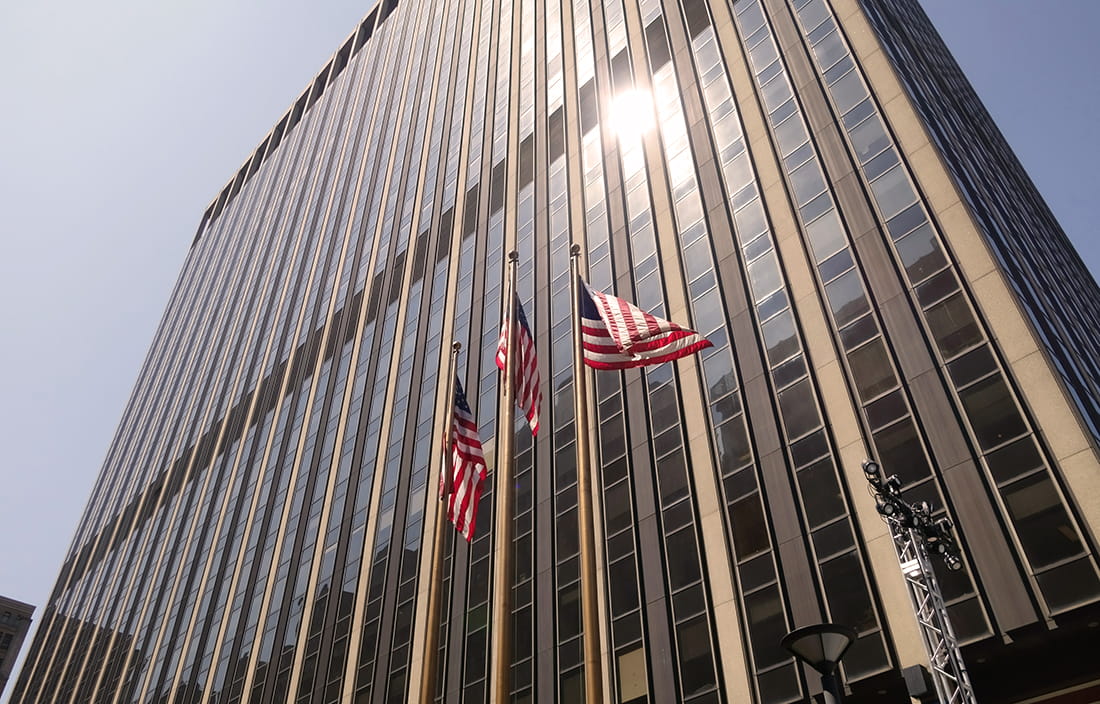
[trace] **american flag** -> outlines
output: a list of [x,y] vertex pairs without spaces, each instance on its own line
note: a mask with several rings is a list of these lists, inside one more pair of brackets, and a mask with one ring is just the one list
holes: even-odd
[[689,355],[713,345],[696,332],[649,314],[625,300],[594,290],[581,279],[578,283],[584,361],[587,366],[597,369],[611,370],[659,364]]
[[[533,436],[538,433],[539,425],[539,413],[542,397],[534,340],[520,302],[516,295],[513,306],[518,324],[515,337],[517,349],[512,388],[517,407],[524,413],[530,425]],[[511,316],[507,315],[505,320],[497,348],[496,363],[501,370],[507,370],[508,327]]]
[[467,540],[471,542],[476,523],[477,510],[487,472],[483,448],[478,434],[477,425],[461,385],[456,376],[454,390],[454,407],[452,427],[452,466],[449,487],[445,477],[441,480],[441,493],[448,494],[448,517]]

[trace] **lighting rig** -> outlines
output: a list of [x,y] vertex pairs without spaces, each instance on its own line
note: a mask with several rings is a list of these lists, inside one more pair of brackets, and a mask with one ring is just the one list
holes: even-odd
[[941,557],[949,570],[956,571],[962,568],[959,548],[952,534],[953,524],[947,517],[932,519],[931,508],[926,500],[911,504],[901,497],[901,481],[896,475],[884,479],[879,463],[867,459],[862,466],[868,481],[873,490],[878,513],[893,527],[914,531],[930,553]]
[[[972,704],[976,701],[932,566],[930,555],[940,556],[949,570],[956,571],[963,567],[958,545],[952,533],[953,525],[948,518],[933,519],[931,506],[925,501],[910,503],[901,496],[901,480],[896,476],[884,476],[880,464],[868,459],[862,467],[874,496],[878,512],[890,527],[898,557],[931,666],[931,678],[939,701],[943,704]],[[914,695],[930,696],[931,692],[910,692]]]

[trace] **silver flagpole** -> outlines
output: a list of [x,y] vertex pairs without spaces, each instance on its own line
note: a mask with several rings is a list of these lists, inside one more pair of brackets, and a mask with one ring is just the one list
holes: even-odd
[[583,358],[579,304],[579,268],[580,244],[573,244],[570,251],[571,273],[571,301],[572,309],[574,412],[575,416],[578,514],[580,546],[581,597],[585,675],[586,704],[603,704],[602,652],[597,599],[598,591],[596,565],[595,535],[592,496],[594,491],[591,477],[588,408],[585,368]]
[[512,618],[513,554],[513,483],[512,478],[515,394],[514,383],[516,348],[517,311],[515,306],[518,253],[513,251],[509,253],[509,282],[506,292],[507,347],[506,362],[501,385],[499,420],[497,427],[497,476],[494,501],[495,527],[495,546],[492,624],[492,666],[490,676],[492,696],[490,702],[501,704],[510,701],[511,693]]
[[456,360],[462,344],[454,341],[451,352],[446,380],[450,388],[444,418],[443,446],[441,464],[440,504],[436,512],[429,597],[421,682],[420,704],[429,704],[434,702],[437,684],[440,619],[442,608],[442,588],[444,565],[445,530],[447,522],[445,514],[448,497],[453,491],[453,470],[452,463]]

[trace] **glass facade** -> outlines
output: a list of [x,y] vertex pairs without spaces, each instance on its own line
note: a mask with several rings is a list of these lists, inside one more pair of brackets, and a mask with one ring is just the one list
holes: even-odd
[[[409,702],[419,693],[429,566],[445,366],[452,339],[464,347],[457,364],[490,459],[500,433],[514,433],[512,613],[493,614],[494,484],[486,484],[472,542],[446,538],[436,701],[487,703],[491,622],[512,620],[512,700],[576,703],[584,700],[577,493],[595,494],[605,688],[613,702],[802,702],[821,684],[778,645],[788,630],[826,620],[851,626],[859,636],[842,665],[856,703],[906,694],[901,669],[925,662],[891,543],[864,488],[860,461],[874,456],[907,494],[955,522],[965,566],[939,575],[955,630],[974,662],[977,693],[1010,686],[1012,661],[1043,655],[1035,632],[1064,644],[1098,645],[1086,627],[1100,611],[1096,501],[1082,501],[1097,475],[1098,290],[913,0],[384,0],[375,6],[206,210],[15,686],[13,702]],[[589,282],[705,334],[714,346],[679,363],[593,376],[591,428],[574,427],[568,249],[578,242]],[[544,385],[543,434],[498,425],[497,337],[503,305],[505,252],[519,250],[519,295],[536,339]],[[574,447],[579,431],[592,433],[594,486],[578,486]],[[976,246],[1008,284],[999,303],[972,274]],[[912,148],[914,125],[929,138],[944,175]],[[1100,678],[1095,664],[1084,663],[1064,679]],[[1021,335],[1038,351],[1027,358],[1014,352]],[[945,188],[964,204],[944,206]]]

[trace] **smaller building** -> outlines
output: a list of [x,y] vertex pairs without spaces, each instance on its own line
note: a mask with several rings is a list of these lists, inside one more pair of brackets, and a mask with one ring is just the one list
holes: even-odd
[[32,617],[35,607],[31,605],[0,595],[0,693],[3,692],[25,637],[30,627]]

